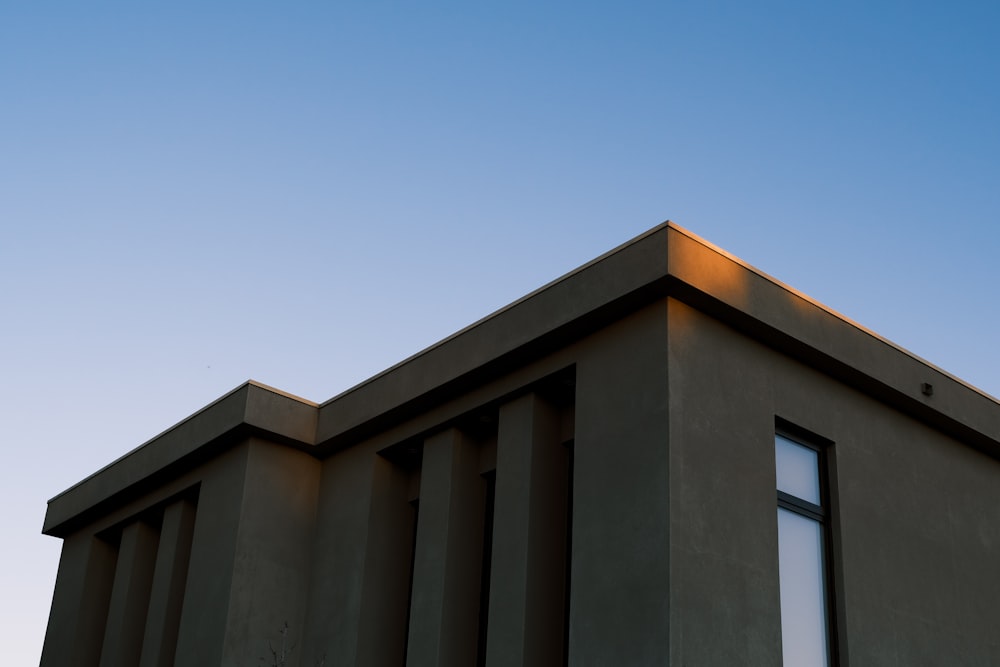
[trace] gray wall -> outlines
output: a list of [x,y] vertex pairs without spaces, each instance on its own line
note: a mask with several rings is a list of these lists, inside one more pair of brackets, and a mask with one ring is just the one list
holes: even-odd
[[835,564],[843,664],[889,666],[1000,665],[1000,603],[1000,463],[746,337],[679,302],[670,301],[671,504],[672,652],[673,664],[780,664],[780,645],[773,439],[775,415],[832,440]]

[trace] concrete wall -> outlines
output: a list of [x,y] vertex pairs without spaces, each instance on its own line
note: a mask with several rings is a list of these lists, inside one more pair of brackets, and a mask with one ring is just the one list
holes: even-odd
[[273,647],[280,650],[282,628],[287,623],[290,631],[285,639],[286,647],[300,647],[311,572],[311,553],[309,547],[314,535],[320,464],[313,457],[290,448],[252,438],[247,445],[247,470],[239,505],[238,530],[233,543],[221,550],[232,554],[231,579],[221,661],[211,662],[195,654],[178,655],[177,664],[234,667],[257,663]]
[[666,304],[655,304],[581,342],[577,372],[576,436],[574,450],[572,570],[570,602],[570,664],[578,666],[666,664],[669,657],[670,577],[669,556],[669,441],[667,319]]
[[781,664],[773,435],[776,415],[831,440],[834,556],[841,664],[891,666],[1000,664],[1000,605],[996,604],[1000,573],[1000,462],[742,335],[680,302],[670,301],[671,586],[671,664]]
[[362,445],[343,451],[324,462],[318,501],[317,527],[312,549],[315,574],[311,580],[302,665],[309,665],[325,656],[328,664],[398,665],[402,663],[406,632],[408,583],[411,569],[415,515],[410,499],[411,473],[378,455],[372,446]]
[[[285,621],[301,634],[310,572],[310,556],[320,464],[310,456],[284,446],[250,438],[193,471],[154,487],[79,529],[65,541],[41,663],[42,667],[160,667],[170,665],[207,666],[256,664],[267,653],[269,640],[277,644]],[[292,635],[288,642],[298,643],[301,637]]]

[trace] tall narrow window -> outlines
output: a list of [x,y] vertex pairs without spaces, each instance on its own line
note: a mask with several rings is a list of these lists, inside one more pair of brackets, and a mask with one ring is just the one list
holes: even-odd
[[823,454],[820,448],[796,438],[777,433],[775,440],[775,456],[776,462],[781,621],[783,660],[784,667],[828,667],[832,663],[831,620],[829,599],[826,525],[828,514]]

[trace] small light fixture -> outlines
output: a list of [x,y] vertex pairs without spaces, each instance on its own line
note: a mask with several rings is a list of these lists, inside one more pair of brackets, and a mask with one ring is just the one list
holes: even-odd
[[933,395],[933,385],[925,382],[921,384],[921,390],[922,394],[929,397]]

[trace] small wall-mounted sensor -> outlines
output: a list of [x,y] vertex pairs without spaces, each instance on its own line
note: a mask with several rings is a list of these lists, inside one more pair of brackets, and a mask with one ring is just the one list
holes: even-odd
[[923,395],[928,396],[933,396],[933,385],[929,383],[921,383],[921,391]]

